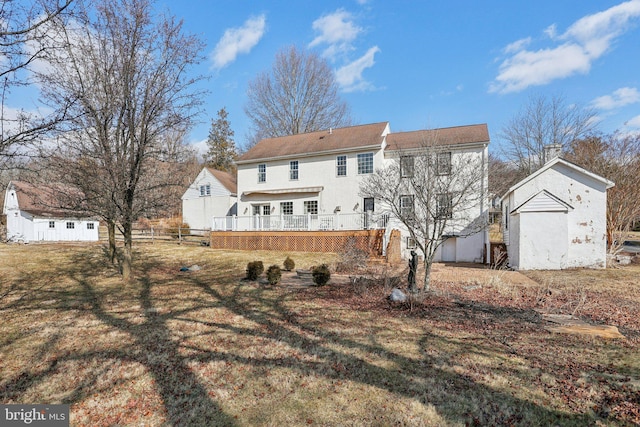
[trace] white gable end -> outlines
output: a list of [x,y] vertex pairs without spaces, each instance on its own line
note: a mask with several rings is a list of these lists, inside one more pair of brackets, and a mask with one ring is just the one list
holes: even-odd
[[514,210],[516,213],[537,212],[567,212],[571,209],[573,209],[570,205],[563,201],[546,190],[543,190],[528,200],[519,207]]

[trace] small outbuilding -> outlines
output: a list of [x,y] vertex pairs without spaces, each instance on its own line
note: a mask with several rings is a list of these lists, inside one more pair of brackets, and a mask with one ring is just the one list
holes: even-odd
[[183,222],[187,223],[192,230],[211,230],[214,217],[225,217],[237,214],[237,182],[234,174],[206,167],[205,166],[182,196],[182,208]]
[[19,181],[11,181],[7,187],[4,200],[3,213],[6,217],[7,240],[27,243],[31,241],[99,241],[99,221],[68,209],[64,209],[58,198],[59,192],[54,187],[46,186],[41,186]]
[[602,268],[606,266],[607,243],[606,238],[606,221],[607,189],[614,186],[613,182],[559,157],[555,157],[537,171],[511,187],[501,199],[503,217],[502,224],[504,240],[508,251],[509,266],[515,269],[524,270],[546,269],[551,270],[579,267]]

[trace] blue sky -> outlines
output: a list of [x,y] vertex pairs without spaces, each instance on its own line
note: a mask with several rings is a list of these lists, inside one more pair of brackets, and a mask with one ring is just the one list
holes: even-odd
[[531,2],[455,0],[446,2],[361,0],[341,1],[225,1],[193,0],[182,2],[161,0],[158,5],[184,21],[185,29],[200,36],[206,43],[206,61],[198,71],[211,76],[206,85],[210,92],[205,101],[203,123],[195,128],[189,138],[191,143],[206,140],[210,122],[220,108],[226,107],[239,146],[246,140],[251,125],[244,113],[247,83],[260,72],[270,68],[277,51],[292,44],[312,50],[324,56],[336,72],[343,97],[350,106],[355,124],[390,121],[392,132],[482,123],[488,123],[494,151],[499,149],[499,132],[532,95],[563,96],[568,104],[579,104],[595,108],[602,131],[611,132],[617,129],[632,132],[640,130],[640,1],[542,0]]
[[[201,84],[208,90],[199,123],[188,136],[188,142],[203,150],[211,121],[222,106],[227,109],[237,145],[244,145],[250,132],[250,123],[244,112],[247,85],[259,73],[270,69],[277,52],[291,45],[314,51],[326,58],[336,73],[343,99],[349,104],[355,125],[389,120],[392,132],[487,123],[492,141],[490,151],[500,152],[500,131],[533,96],[563,96],[568,105],[575,104],[594,108],[601,131],[640,132],[640,0],[579,0],[497,1],[452,0],[447,2],[395,0],[292,1],[230,0],[157,0],[156,7],[183,20],[185,31],[197,35],[205,42],[204,61],[193,73],[209,76]],[[15,114],[19,107],[33,112],[37,107],[36,97],[17,90],[5,106],[6,115]]]

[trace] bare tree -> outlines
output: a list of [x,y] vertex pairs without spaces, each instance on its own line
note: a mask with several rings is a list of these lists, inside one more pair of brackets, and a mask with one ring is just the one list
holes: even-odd
[[429,290],[431,269],[437,249],[450,237],[467,237],[484,230],[488,226],[486,214],[486,197],[487,168],[485,156],[477,153],[457,151],[449,146],[439,144],[436,131],[429,132],[418,149],[401,151],[399,157],[385,167],[377,170],[360,184],[360,195],[364,197],[372,197],[407,229],[417,248],[423,255],[424,274],[423,290]]
[[559,144],[564,151],[572,141],[580,138],[594,131],[596,123],[595,118],[595,113],[592,109],[584,108],[574,104],[567,104],[564,98],[560,96],[554,96],[550,98],[543,96],[535,96],[530,98],[528,102],[502,129],[500,137],[505,143],[505,154],[508,159],[513,161],[517,164],[519,176],[514,182],[525,177],[534,172],[545,164],[544,153],[544,147],[551,144]]
[[292,46],[277,53],[275,60],[270,71],[259,74],[249,85],[247,93],[249,99],[244,110],[253,123],[253,131],[262,138],[275,137],[310,132],[333,127],[343,127],[351,124],[348,106],[339,96],[337,84],[334,73],[326,61],[314,53],[306,52]]
[[213,168],[229,172],[233,172],[235,167],[234,162],[238,155],[233,137],[234,133],[230,125],[228,118],[228,113],[224,107],[218,111],[216,119],[212,120],[207,142],[208,148],[206,163]]
[[78,187],[83,195],[82,203],[104,218],[110,227],[110,235],[117,224],[124,238],[122,271],[125,281],[131,277],[132,249],[132,227],[135,220],[163,203],[161,188],[182,183],[172,167],[176,160],[175,144],[170,137],[176,129],[188,129],[200,103],[200,94],[193,88],[197,79],[187,74],[189,68],[200,60],[201,42],[195,37],[184,35],[180,24],[171,18],[152,16],[152,3],[147,0],[100,0],[95,11],[79,10],[76,15],[77,25],[57,27],[58,35],[65,37],[67,49],[53,61],[51,71],[41,77],[47,83],[46,98],[56,106],[73,99],[70,119],[66,131],[60,138],[60,163],[61,178]]
[[27,72],[32,64],[38,60],[44,60],[48,51],[56,45],[42,29],[54,18],[60,18],[69,8],[73,0],[38,0],[30,1],[0,0],[0,156],[0,169],[3,169],[4,162],[19,154],[19,147],[38,138],[43,134],[52,130],[64,115],[65,106],[46,116],[11,108],[7,104],[12,89],[31,84]]
[[516,183],[519,179],[520,175],[515,163],[511,161],[501,159],[493,153],[489,153],[488,158],[488,174],[489,178],[488,187],[489,194],[494,197],[504,195],[512,185]]
[[626,135],[618,132],[611,135],[593,135],[574,141],[570,144],[566,155],[567,159],[581,166],[614,182],[615,186],[607,191],[607,244],[610,253],[614,253],[620,249],[623,243],[627,239],[635,221],[640,217],[640,154],[640,135]]

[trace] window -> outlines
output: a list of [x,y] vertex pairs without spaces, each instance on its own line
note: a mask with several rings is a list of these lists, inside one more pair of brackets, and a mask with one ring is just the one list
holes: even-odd
[[363,203],[365,212],[373,212],[375,209],[375,199],[373,198],[364,198]]
[[75,223],[73,222],[67,222],[66,224],[66,228],[69,229],[74,229],[75,227]]
[[451,152],[445,152],[443,153],[438,153],[437,157],[437,161],[436,170],[437,175],[451,175]]
[[347,174],[347,156],[345,155],[340,155],[342,156],[337,156],[336,161],[336,175],[339,176],[346,176]]
[[452,198],[450,193],[441,193],[437,194],[436,205],[436,217],[443,219],[447,219],[452,218]]
[[401,195],[400,198],[400,212],[401,216],[405,218],[409,218],[413,216],[414,210],[414,196],[410,195]]
[[373,173],[373,153],[367,153],[363,154],[357,154],[358,170],[358,174],[369,174]]
[[55,221],[49,221],[49,228],[55,228]]
[[402,156],[400,159],[400,173],[402,178],[409,178],[413,177],[414,173],[414,158],[410,156]]
[[281,202],[280,205],[280,211],[282,215],[293,215],[293,202],[289,201],[290,202]]
[[409,235],[406,239],[406,245],[407,249],[415,249],[417,246],[416,242],[414,238],[410,236]]
[[290,161],[290,180],[298,180],[299,170],[299,166],[298,161]]
[[318,201],[312,200],[314,201],[305,201],[304,204],[304,213],[307,214],[317,215],[318,213]]
[[266,164],[259,164],[258,167],[258,182],[266,182]]
[[207,185],[201,185],[200,188],[200,196],[210,196],[211,194],[211,185],[209,184],[205,184]]
[[94,223],[90,222],[88,223],[87,224],[87,229],[89,230],[93,230],[94,228]]

